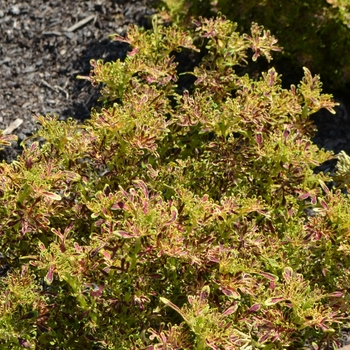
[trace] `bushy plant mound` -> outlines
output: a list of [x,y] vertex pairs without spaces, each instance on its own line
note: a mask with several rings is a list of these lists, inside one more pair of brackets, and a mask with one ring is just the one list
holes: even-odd
[[[305,68],[305,76],[298,87],[281,88],[281,78],[274,69],[262,73],[258,80],[236,74],[237,68],[246,62],[248,56],[271,59],[270,52],[278,49],[275,38],[257,24],[253,24],[249,35],[239,35],[234,24],[222,17],[197,20],[196,30],[187,32],[172,26],[160,27],[155,18],[153,32],[131,27],[126,38],[115,35],[115,39],[129,43],[132,49],[125,60],[107,63],[92,61],[93,69],[88,79],[94,84],[101,84],[104,108],[92,112],[91,119],[82,125],[74,121],[62,122],[55,117],[38,117],[41,127],[38,133],[24,144],[23,154],[13,164],[0,164],[0,250],[11,269],[0,280],[0,341],[2,348],[79,349],[300,349],[307,339],[320,346],[327,342],[336,346],[340,328],[347,320],[350,284],[349,199],[342,194],[349,177],[349,159],[343,153],[333,190],[325,185],[332,179],[327,175],[313,173],[315,166],[332,157],[331,153],[320,150],[309,141],[315,130],[308,117],[323,107],[331,110],[334,105],[329,96],[322,94],[320,79]],[[183,49],[191,60],[198,54],[201,62],[189,73],[196,78],[193,89],[177,86],[178,76],[176,58]],[[9,137],[2,136],[1,143],[10,142]]]
[[350,66],[348,58],[350,54],[350,0],[296,0],[292,1],[286,0],[275,1],[269,0],[238,0],[234,1],[228,0],[152,0],[162,8],[166,4],[167,12],[165,17],[179,23],[190,23],[193,17],[213,15],[219,11],[229,19],[238,23],[240,31],[247,31],[250,27],[252,20],[269,29],[278,39],[280,44],[283,48],[283,52],[277,55],[275,63],[283,70],[284,76],[288,73],[288,79],[293,81],[302,74],[301,66],[306,66],[314,72],[322,75],[322,79],[328,88],[337,89],[348,96],[350,84]]

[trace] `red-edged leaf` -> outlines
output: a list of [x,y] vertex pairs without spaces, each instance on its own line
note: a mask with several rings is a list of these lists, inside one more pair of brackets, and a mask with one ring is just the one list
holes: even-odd
[[261,134],[257,134],[256,137],[256,142],[257,142],[259,146],[261,146],[263,141],[262,136]]
[[319,346],[314,342],[312,342],[312,344],[311,344],[313,349],[315,350],[319,350]]
[[102,252],[102,253],[108,260],[111,259],[111,254],[109,252],[105,251]]
[[172,223],[177,219],[178,213],[177,209],[174,207],[172,207],[171,210],[171,219],[164,225],[166,226],[170,225]]
[[207,285],[203,287],[200,294],[200,298],[201,302],[207,300],[210,293],[210,287]]
[[47,191],[42,191],[41,194],[48,198],[52,200],[55,200],[59,201],[63,198],[61,196],[55,193]]
[[260,272],[260,276],[261,275],[265,277],[271,281],[274,281],[278,280],[278,277],[272,274],[265,272]]
[[293,269],[290,267],[286,267],[284,270],[283,276],[286,282],[289,283],[293,276]]
[[320,202],[322,206],[325,210],[329,210],[329,208],[325,201],[324,200],[320,200],[322,201]]
[[54,265],[51,265],[46,276],[45,277],[45,281],[47,285],[51,285],[53,281],[53,273],[55,268]]
[[112,205],[111,209],[114,210],[123,209],[125,205],[124,204],[124,203],[120,201]]
[[340,291],[338,291],[331,293],[327,294],[328,297],[337,297],[335,298],[343,297],[344,293]]
[[300,200],[303,200],[309,198],[311,196],[310,193],[305,193],[301,195],[297,198]]
[[234,305],[225,310],[222,314],[223,316],[227,316],[231,314],[236,312],[238,308],[238,304],[236,302]]
[[262,336],[259,340],[259,344],[260,342],[261,344],[265,342],[264,341],[268,338],[271,333],[271,330],[269,331]]
[[311,203],[314,205],[318,204],[317,203],[317,197],[314,195],[312,195],[311,198]]
[[329,194],[330,190],[329,192],[329,189],[325,183],[321,180],[319,180],[319,182],[323,190],[326,194]]
[[261,308],[261,305],[259,304],[254,304],[247,312],[247,314],[253,313],[257,311]]
[[144,194],[145,198],[149,198],[149,194],[146,184],[141,180],[136,180],[134,181],[133,181],[135,185],[135,187],[140,188]]
[[282,297],[272,297],[274,298],[270,298],[265,301],[265,305],[268,306],[274,305],[281,302],[286,300],[286,298]]
[[239,292],[230,290],[223,287],[221,287],[222,292],[227,296],[232,297],[235,299],[240,299],[241,296],[240,296]]
[[137,54],[137,53],[139,50],[139,48],[135,48],[127,54],[129,55],[127,56],[132,56],[136,54]]
[[135,236],[125,231],[119,230],[118,231],[114,231],[113,233],[123,238],[131,238],[135,237]]

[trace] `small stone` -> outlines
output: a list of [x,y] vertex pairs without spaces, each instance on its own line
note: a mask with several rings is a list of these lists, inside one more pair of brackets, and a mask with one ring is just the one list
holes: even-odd
[[18,5],[14,5],[10,7],[9,12],[14,15],[19,15],[20,13],[20,9]]

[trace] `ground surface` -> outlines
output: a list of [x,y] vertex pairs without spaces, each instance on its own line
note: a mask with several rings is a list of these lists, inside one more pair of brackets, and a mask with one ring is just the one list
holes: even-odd
[[[148,25],[148,16],[153,13],[146,5],[146,0],[133,1],[99,0],[0,0],[0,129],[18,135],[19,143],[35,131],[36,127],[33,115],[55,114],[64,119],[70,116],[80,120],[88,119],[91,107],[95,106],[99,95],[98,88],[94,88],[86,81],[76,79],[77,75],[88,75],[90,68],[89,59],[100,58],[109,61],[125,56],[127,48],[123,45],[109,40],[108,35],[115,33],[123,34],[129,24]],[[343,149],[350,155],[350,118],[348,114],[347,100],[342,96],[342,103],[335,117],[324,111],[314,117],[319,130],[314,140],[320,147],[338,152]],[[20,153],[20,147],[16,144],[0,152],[0,158],[10,162]],[[334,163],[325,166],[323,170],[330,170],[327,166],[334,167]],[[343,344],[350,343],[347,338]],[[348,334],[344,332],[344,339]]]
[[[108,35],[115,33],[123,34],[130,24],[147,25],[147,18],[152,12],[146,5],[146,0],[135,1],[91,0],[78,1],[66,0],[0,0],[0,130],[23,123],[12,132],[18,135],[20,142],[37,128],[32,114],[57,114],[63,119],[71,116],[81,120],[89,117],[89,112],[99,96],[97,88],[93,88],[87,81],[76,79],[77,75],[89,75],[90,66],[89,61],[93,58],[101,58],[106,61],[124,57],[127,46],[109,40]],[[19,147],[11,147],[0,154],[0,159],[11,160],[18,154]],[[88,22],[83,24],[84,19]]]

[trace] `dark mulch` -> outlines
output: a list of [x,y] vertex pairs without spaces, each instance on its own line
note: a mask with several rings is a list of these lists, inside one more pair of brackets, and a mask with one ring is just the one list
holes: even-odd
[[[70,117],[83,120],[89,117],[91,107],[95,105],[99,96],[98,88],[93,88],[89,82],[76,79],[77,75],[88,75],[90,70],[89,59],[98,58],[109,61],[124,57],[127,49],[126,45],[109,40],[108,35],[115,33],[123,34],[130,23],[148,27],[152,10],[146,6],[146,0],[133,1],[93,0],[86,1],[58,0],[47,1],[43,0],[0,0],[0,9],[0,130],[6,129],[18,118],[24,122],[12,132],[18,135],[20,142],[36,129],[34,114],[55,114],[63,119]],[[0,158],[10,162],[20,151],[20,147],[16,145],[0,153]],[[88,23],[82,24],[83,19]]]

